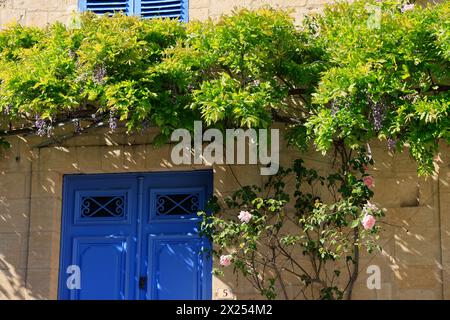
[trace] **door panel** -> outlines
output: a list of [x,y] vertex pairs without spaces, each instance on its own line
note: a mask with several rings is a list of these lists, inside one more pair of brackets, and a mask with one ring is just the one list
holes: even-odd
[[131,273],[129,266],[130,258],[127,249],[129,246],[129,239],[123,238],[74,238],[74,258],[82,271],[81,284],[81,290],[75,290],[79,294],[73,298],[84,300],[99,299],[111,299],[118,300],[125,299],[128,295],[126,283],[129,281],[128,277]]
[[[63,299],[211,299],[211,259],[206,257],[204,250],[210,247],[209,241],[198,237],[198,218],[196,213],[204,208],[207,200],[212,193],[212,171],[204,171],[127,174],[75,175],[64,176],[64,180],[59,297]],[[67,289],[66,280],[70,275],[65,272],[72,264],[81,268],[81,289]]]
[[149,242],[149,264],[150,264],[148,276],[151,280],[148,292],[149,299],[176,300],[197,300],[202,299],[202,292],[201,283],[204,261],[201,253],[203,248],[202,239],[194,236],[162,236],[160,237],[150,237]]
[[[147,291],[141,291],[141,299],[197,299],[211,299],[211,285],[212,281],[211,268],[211,259],[200,262],[190,256],[189,250],[196,250],[199,259],[206,259],[204,251],[209,248],[209,243],[198,238],[198,229],[199,219],[197,212],[205,208],[207,199],[212,195],[212,171],[192,171],[172,174],[154,173],[143,181],[143,189],[147,199],[143,204],[143,213],[140,233],[143,239],[150,239],[142,242],[142,252],[147,253],[141,261],[141,272],[145,271],[148,278]],[[175,272],[168,262],[170,251],[177,252],[171,256],[179,271]],[[196,261],[193,267],[199,272],[189,272],[188,260]],[[198,285],[194,288],[190,284],[195,275]],[[178,241],[182,241],[187,249],[181,250],[182,245],[174,245]],[[178,254],[187,258],[178,260],[174,257]],[[162,251],[158,254],[154,253],[158,245]]]

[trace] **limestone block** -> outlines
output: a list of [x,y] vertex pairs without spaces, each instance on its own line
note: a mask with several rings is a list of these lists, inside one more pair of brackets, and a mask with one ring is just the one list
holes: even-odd
[[36,162],[37,169],[35,166],[32,171],[45,170],[60,170],[66,173],[73,173],[79,171],[79,167],[76,158],[76,150],[71,148],[63,147],[50,147],[46,148],[39,149],[38,156],[40,158]]
[[72,14],[67,12],[68,11],[50,11],[52,12],[48,12],[48,16],[47,20],[49,24],[52,24],[56,22],[60,22],[65,24],[69,24],[73,16]]
[[103,146],[105,147],[101,147],[101,157],[102,155],[101,162],[102,170],[106,172],[116,172],[119,170],[123,170],[123,147],[121,146],[116,146],[112,147],[108,146]]
[[30,165],[33,158],[33,152],[26,143],[27,142],[20,139],[9,139],[11,146],[10,148],[5,150],[3,148],[0,153],[0,171],[15,172],[23,172],[30,171],[31,167]]
[[391,282],[382,282],[381,284],[381,288],[378,290],[371,290],[374,291],[377,300],[391,300],[393,296],[393,286]]
[[126,139],[125,144],[130,145],[134,145],[149,144],[153,142],[155,137],[160,133],[160,130],[156,128],[151,127],[140,131],[133,134],[126,135]]
[[13,2],[12,7],[16,9],[34,10],[53,11],[61,11],[72,10],[77,8],[77,0],[8,0]]
[[405,300],[434,300],[441,299],[441,295],[437,287],[433,290],[416,289],[402,290],[398,290],[396,295],[396,299]]
[[25,286],[25,269],[16,269],[6,261],[0,257],[0,300],[18,300],[31,299],[33,298],[29,293]]
[[31,220],[30,231],[50,231],[59,232],[61,228],[61,202],[60,198],[33,198],[31,201]]
[[419,187],[417,175],[408,175],[404,176],[401,176],[394,178],[375,179],[373,190],[375,194],[373,200],[378,203],[383,207],[413,207],[418,205],[419,201]]
[[370,290],[365,286],[355,286],[353,290],[352,296],[352,300],[375,300],[376,298],[376,294],[375,290]]
[[[8,265],[16,269],[24,268],[25,266],[26,256],[25,252],[27,243],[26,238],[26,234],[17,232],[10,232],[8,233],[0,233],[0,258],[5,261],[6,261]],[[0,268],[2,265],[0,263]],[[3,264],[3,268],[5,267]]]
[[145,171],[146,170],[145,166],[146,162],[146,151],[147,149],[145,145],[133,145],[131,146],[124,146],[124,169],[135,172]]
[[79,146],[85,146],[83,147],[92,146],[98,146],[104,144],[104,142],[101,135],[100,134],[94,135],[86,134],[83,134],[72,137],[64,142],[64,145],[68,147]]
[[450,194],[450,167],[442,167],[439,173],[439,184],[440,192],[444,193],[448,197],[449,192]]
[[232,194],[231,193],[239,188],[237,181],[232,177],[230,177],[231,173],[229,166],[225,165],[214,165],[214,186],[215,192],[219,195],[223,195],[228,193]]
[[398,297],[403,299],[407,299],[408,291],[400,291],[406,289],[419,289],[416,293],[415,299],[419,299],[423,296],[426,296],[426,292],[422,292],[422,290],[437,290],[440,286],[440,272],[435,266],[429,265],[424,265],[420,266],[419,265],[415,266],[405,266],[396,272],[395,279],[395,285],[399,290]]
[[59,232],[42,231],[32,231],[30,234],[30,245],[28,255],[28,269],[37,268],[55,268],[59,266],[59,256],[60,240],[60,236]]
[[86,173],[94,173],[101,172],[102,168],[102,161],[101,148],[97,146],[81,146],[76,148],[76,155],[78,166],[81,172]]
[[207,8],[193,8],[189,10],[189,19],[190,21],[199,20],[201,21],[206,20],[210,17],[209,14],[209,9]]
[[415,232],[412,230],[407,233],[405,232],[400,232],[395,235],[396,251],[395,257],[399,262],[401,267],[407,268],[410,266],[420,265],[424,263],[432,264],[439,260],[440,249],[439,245],[440,241],[439,228],[421,228],[420,231]]
[[189,11],[193,9],[208,8],[210,4],[211,1],[214,2],[214,0],[190,0],[189,3]]
[[27,288],[31,293],[32,296],[37,299],[57,299],[58,272],[58,269],[54,268],[31,268],[28,270],[27,283]]
[[418,163],[412,159],[394,159],[395,169],[396,173],[417,173],[418,167]]
[[443,280],[442,278],[443,286],[443,299],[448,300],[450,299],[450,264],[448,263],[447,263],[443,265]]
[[48,10],[52,9],[52,10],[56,9],[58,2],[61,2],[65,3],[65,1],[63,0],[62,1],[58,0],[47,0],[43,1],[43,0],[38,1],[34,0],[13,0],[14,2],[14,8],[31,10],[35,10],[42,9],[44,8]]
[[26,20],[25,19],[26,10],[22,9],[1,9],[0,12],[0,22],[2,27],[9,24],[14,23],[22,23]]
[[15,199],[19,198],[20,199],[26,196],[26,192],[27,174],[19,173],[5,173],[0,170],[0,197],[8,199]]
[[104,145],[111,146],[117,146],[126,144],[127,139],[127,135],[122,130],[122,132],[118,130],[118,131],[114,132],[106,131],[102,130],[105,132],[100,136],[100,143]]
[[441,223],[441,239],[442,261],[444,265],[450,265],[450,198],[449,194],[440,193],[440,207],[441,213],[440,211]]
[[374,161],[374,165],[369,167],[367,171],[377,177],[392,177],[394,170],[394,163],[393,161],[394,155],[388,151],[386,147],[380,147],[376,143],[373,147],[371,143],[371,149],[372,157]]
[[48,21],[48,11],[36,10],[33,11],[27,10],[25,16],[25,24],[31,26],[43,27],[43,26],[47,25]]
[[311,1],[305,0],[282,0],[284,1],[280,1],[284,8],[285,7],[302,7],[306,5]]
[[392,208],[388,208],[385,212],[385,216],[384,220],[391,224],[395,225],[396,233],[400,233],[403,227],[412,232],[422,232],[425,228],[438,227],[439,219],[438,213],[436,209],[432,207],[428,206],[420,206],[418,207]]
[[31,177],[31,198],[47,198],[62,197],[62,176],[59,172],[51,171],[39,171],[33,173]]
[[215,165],[214,168],[214,188],[219,192],[223,194],[226,193],[231,193],[238,190],[242,186],[250,185],[262,186],[262,177],[260,173],[260,167],[257,165]]
[[164,170],[175,169],[178,167],[172,163],[170,159],[171,145],[165,145],[158,147],[154,145],[145,145],[145,170]]
[[326,4],[331,2],[328,0],[307,0],[308,6],[312,5],[319,6],[324,6]]
[[5,232],[23,232],[27,231],[28,227],[28,216],[29,206],[28,199],[24,199],[10,200],[3,198],[5,197],[0,196],[0,233]]
[[427,205],[431,206],[436,203],[436,199],[438,195],[438,178],[437,176],[433,176],[431,177],[420,177],[418,181],[419,187],[419,205],[423,206]]

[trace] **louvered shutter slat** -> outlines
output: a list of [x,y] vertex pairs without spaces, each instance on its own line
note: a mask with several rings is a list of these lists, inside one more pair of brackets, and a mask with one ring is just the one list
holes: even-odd
[[177,18],[182,20],[186,20],[187,12],[186,13],[187,4],[187,0],[180,0],[176,1],[172,0],[141,0],[141,16],[145,18],[155,18],[159,17],[168,18]]
[[123,12],[126,14],[130,14],[130,4],[129,4],[131,0],[114,0],[110,1],[106,0],[85,0],[84,10],[91,11],[97,14],[101,14],[119,12]]

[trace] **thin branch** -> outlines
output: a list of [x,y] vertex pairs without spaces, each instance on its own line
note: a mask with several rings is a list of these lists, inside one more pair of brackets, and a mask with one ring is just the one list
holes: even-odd
[[54,137],[39,144],[33,147],[38,148],[48,147],[55,144],[61,144],[65,141],[83,133],[85,133],[93,129],[104,127],[106,125],[100,120],[99,120],[90,124],[83,128],[78,132],[73,131],[73,132],[60,136]]

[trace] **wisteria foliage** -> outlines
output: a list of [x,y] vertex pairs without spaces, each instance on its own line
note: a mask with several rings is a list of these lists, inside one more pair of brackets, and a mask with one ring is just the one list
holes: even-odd
[[[161,138],[168,137],[174,128],[191,128],[195,119],[203,119],[205,126],[226,127],[268,127],[274,120],[289,123],[289,141],[300,147],[306,147],[312,140],[318,149],[325,152],[334,144],[343,143],[355,149],[375,138],[384,139],[388,148],[399,150],[407,144],[413,157],[420,163],[420,173],[428,173],[433,169],[432,160],[440,140],[450,141],[449,95],[450,77],[450,5],[448,1],[428,7],[408,5],[400,1],[357,1],[352,3],[340,2],[326,7],[323,13],[309,15],[299,28],[287,12],[267,8],[254,11],[242,10],[214,21],[182,23],[170,20],[144,20],[119,14],[112,17],[97,17],[91,14],[80,15],[68,26],[58,23],[42,28],[11,26],[0,31],[0,114],[0,137],[30,131],[42,136],[52,136],[55,125],[68,124],[77,133],[83,133],[85,123],[103,123],[113,129],[123,124],[131,131],[150,125],[161,128]],[[288,104],[289,97],[299,103]]]

